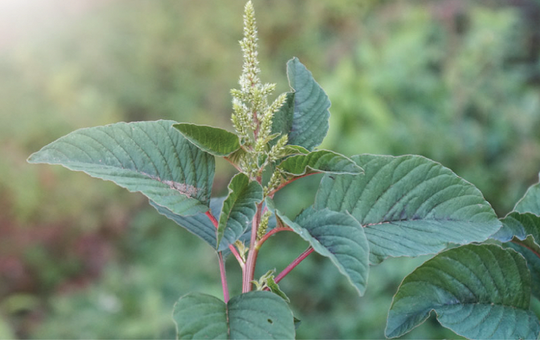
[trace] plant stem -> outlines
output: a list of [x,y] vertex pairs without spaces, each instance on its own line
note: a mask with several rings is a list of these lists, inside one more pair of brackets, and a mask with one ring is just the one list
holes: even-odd
[[[229,248],[231,252],[235,257],[243,270],[244,268],[244,262],[242,258],[235,247],[233,245],[229,245]],[[216,229],[218,229],[219,224],[217,220],[215,218],[210,211],[207,211],[205,214],[211,221],[212,222]]]
[[254,276],[256,261],[258,253],[258,249],[255,247],[257,239],[257,233],[261,218],[263,202],[262,202],[257,205],[257,210],[255,215],[252,221],[252,231],[249,250],[244,273],[243,277],[242,288],[242,292],[246,293],[252,290],[252,283]]
[[258,250],[263,245],[266,240],[275,234],[282,231],[292,231],[292,229],[288,227],[276,227],[270,231],[265,235],[257,242],[256,247]]
[[218,258],[220,273],[224,298],[224,302],[227,303],[229,300],[229,294],[228,285],[227,281],[226,274],[225,264],[223,259],[222,252],[218,252]]
[[314,251],[313,247],[309,247],[293,261],[279,274],[275,277],[275,283],[277,283],[280,281],[298,265]]

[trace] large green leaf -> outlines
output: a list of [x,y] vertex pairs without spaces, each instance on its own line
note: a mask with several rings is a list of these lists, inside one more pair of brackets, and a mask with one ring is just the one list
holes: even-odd
[[525,213],[525,212],[529,212],[540,216],[540,183],[537,183],[529,188],[526,193],[524,197],[515,205],[514,211]]
[[[227,248],[229,244],[232,244],[242,236],[248,228],[253,217],[256,211],[256,204],[262,201],[263,197],[263,190],[260,184],[255,181],[250,181],[249,177],[243,173],[239,173],[231,179],[229,186],[229,194],[224,202],[221,214],[219,220],[219,226],[217,236],[217,240],[218,250],[223,250]],[[221,243],[222,239],[227,240],[223,245]]]
[[285,301],[275,294],[264,291],[256,291],[233,297],[227,304],[213,296],[197,293],[190,293],[180,298],[175,305],[173,313],[173,318],[177,326],[177,338],[182,339],[295,339],[295,330],[293,315]]
[[180,131],[184,137],[194,144],[202,150],[216,156],[228,156],[240,148],[240,142],[238,136],[230,132],[223,129],[208,126],[185,123],[180,123],[173,126]]
[[208,210],[208,206],[214,174],[214,157],[200,150],[181,135],[171,126],[176,122],[160,120],[151,122],[118,123],[109,125],[77,130],[51,143],[32,155],[28,161],[34,163],[60,164],[71,170],[83,171],[91,176],[114,182],[130,191],[141,192],[157,204],[181,215],[191,215]]
[[511,249],[504,249],[496,245],[468,245],[446,251],[426,262],[405,278],[394,298],[389,312],[386,333],[387,337],[398,337],[408,332],[426,320],[432,311],[436,312],[439,322],[444,326],[465,337],[476,339],[537,339],[540,332],[540,324],[535,314],[529,310],[530,300],[531,279],[523,257]]
[[[279,120],[282,127],[287,127],[290,123],[290,130],[287,131],[290,144],[302,146],[309,150],[321,144],[328,131],[329,126],[328,123],[330,102],[325,92],[314,79],[311,73],[297,58],[293,58],[287,64],[287,73],[290,85],[294,90],[294,106],[292,124],[289,116],[279,115]],[[290,114],[290,103],[287,101],[283,111]]]
[[[330,259],[336,266],[341,273],[347,277],[349,281],[357,290],[361,296],[364,294],[367,284],[369,268],[369,246],[363,229],[359,223],[351,216],[345,213],[334,212],[327,209],[319,211],[315,211],[310,207],[302,212],[294,221],[276,211],[279,218],[305,240],[308,241],[316,252]],[[272,208],[269,203],[269,208]]]
[[452,243],[461,244],[484,241],[501,227],[501,223],[478,189],[438,163],[420,156],[406,156],[396,157],[390,156],[360,155],[351,157],[366,172],[362,176],[336,176],[326,175],[323,179],[317,194],[314,206],[316,210],[327,208],[335,211],[350,212],[365,228],[366,235],[370,244],[370,261],[376,265],[388,257],[413,256],[436,253]]
[[362,169],[352,160],[342,155],[331,151],[322,150],[318,151],[314,151],[307,154],[292,156],[283,161],[277,168],[288,174],[295,176],[301,176],[310,173],[318,173],[349,174],[353,175],[362,173]]

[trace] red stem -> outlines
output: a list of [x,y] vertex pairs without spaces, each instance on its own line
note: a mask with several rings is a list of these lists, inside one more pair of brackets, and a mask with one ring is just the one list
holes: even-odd
[[312,175],[318,174],[321,172],[312,172],[314,173],[310,173],[295,177],[287,181],[282,183],[275,189],[271,191],[268,195],[272,199],[276,192],[280,190],[287,185],[296,180],[302,178]]
[[273,235],[279,232],[284,231],[293,231],[291,228],[287,227],[276,227],[270,231],[260,239],[257,243],[256,248],[259,249],[265,241]]
[[242,288],[242,292],[245,293],[251,291],[252,287],[252,283],[254,275],[256,262],[258,254],[258,249],[254,246],[256,245],[257,233],[261,218],[262,211],[262,207],[263,203],[258,204],[256,213],[252,221],[252,231],[249,250],[245,268],[246,268],[243,277]]
[[229,293],[227,280],[226,275],[226,271],[224,262],[222,254],[222,252],[218,252],[218,258],[220,273],[224,298],[224,302],[227,303],[229,300]]
[[279,274],[275,277],[275,283],[277,283],[280,281],[298,265],[314,251],[315,250],[311,247],[307,247],[309,248],[301,254],[293,261]]

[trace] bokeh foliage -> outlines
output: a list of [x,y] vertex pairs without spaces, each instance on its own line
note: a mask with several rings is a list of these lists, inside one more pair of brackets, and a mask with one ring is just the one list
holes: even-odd
[[[230,88],[235,87],[241,66],[241,17],[244,0],[160,1],[118,0],[95,2],[64,21],[24,34],[0,47],[0,271],[0,337],[65,338],[170,338],[175,332],[170,315],[174,301],[189,290],[221,296],[216,262],[211,249],[146,206],[145,199],[107,183],[56,167],[27,165],[25,159],[31,152],[74,129],[123,121],[169,119],[230,128]],[[539,2],[521,1],[521,8],[505,2],[472,1],[404,2],[348,0],[255,1],[260,37],[260,56],[263,81],[278,82],[278,92],[288,91],[284,64],[293,56],[297,56],[313,73],[332,101],[330,132],[322,147],[344,153],[419,154],[432,158],[479,187],[502,217],[528,186],[536,181],[540,166],[539,25],[533,14],[540,12]],[[303,325],[298,329],[298,338],[382,338],[391,297],[402,278],[423,260],[394,259],[372,269],[366,294],[360,300],[328,260],[313,254],[281,283]],[[295,236],[277,234],[261,251],[258,276],[273,268],[282,269],[307,246]],[[275,200],[291,218],[311,203],[320,177],[296,182]],[[409,337],[439,338],[453,336],[433,323],[410,332]],[[232,169],[228,164],[218,163],[214,195],[224,194]],[[229,272],[232,287],[239,287],[237,267],[231,260]],[[51,4],[67,6],[65,1],[50,0]]]

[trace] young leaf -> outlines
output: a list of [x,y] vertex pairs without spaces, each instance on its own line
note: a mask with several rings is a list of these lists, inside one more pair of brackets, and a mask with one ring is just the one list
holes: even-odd
[[[247,230],[256,210],[256,204],[263,200],[263,191],[261,185],[255,181],[250,181],[249,177],[243,173],[239,173],[233,177],[229,185],[229,194],[224,202],[221,214],[219,220],[219,227],[217,233],[217,243],[219,251],[226,249],[229,244],[233,244]],[[222,245],[221,243],[222,239],[228,240]]]
[[295,176],[301,176],[310,173],[318,173],[349,174],[353,175],[362,173],[363,171],[355,162],[348,158],[332,151],[322,150],[289,157],[277,166],[281,170],[285,173]]
[[181,132],[184,137],[202,150],[216,156],[225,157],[223,156],[228,156],[240,148],[240,142],[238,136],[235,134],[222,129],[208,126],[185,123],[174,124],[173,126]]
[[214,177],[214,157],[198,149],[187,140],[171,126],[176,122],[160,120],[151,122],[118,123],[109,125],[77,130],[51,143],[32,155],[27,160],[31,163],[59,164],[71,170],[83,171],[93,177],[111,181],[133,192],[141,192],[157,204],[164,207],[179,215],[191,215],[207,211]]
[[[369,246],[362,227],[353,217],[345,213],[334,212],[327,209],[319,211],[308,208],[297,217],[294,222],[285,216],[276,211],[279,218],[305,240],[308,241],[316,252],[330,259],[336,266],[341,273],[347,277],[349,281],[357,290],[361,297],[364,293],[367,285],[369,266]],[[268,208],[272,209],[270,203]]]
[[526,193],[524,197],[515,205],[514,211],[525,213],[525,212],[529,212],[540,216],[540,183],[537,183],[529,188]]
[[[278,114],[278,122],[275,126],[279,124],[280,128],[272,132],[283,132],[288,133],[288,144],[297,145],[302,146],[311,151],[317,146],[321,144],[328,131],[329,126],[328,123],[330,102],[325,92],[313,78],[311,73],[297,58],[293,58],[287,64],[287,74],[291,88],[294,89],[294,96],[289,96],[287,101],[283,109],[283,114]],[[290,117],[291,112],[289,98],[294,98],[294,107],[292,121]],[[288,131],[278,131],[284,128],[288,128]],[[290,123],[290,130],[288,127]]]
[[420,156],[390,156],[361,155],[351,157],[366,173],[361,176],[324,176],[318,191],[314,206],[317,211],[326,208],[336,211],[346,211],[353,215],[363,226],[370,245],[370,261],[374,264],[381,263],[386,257],[413,256],[436,253],[452,243],[463,244],[484,241],[501,227],[501,223],[478,189],[438,163]]
[[287,304],[281,297],[266,291],[255,291],[233,297],[227,304],[213,296],[197,293],[190,293],[180,298],[174,306],[173,318],[177,326],[177,339],[295,339],[295,328],[293,315]]
[[425,321],[434,310],[440,324],[467,338],[478,339],[536,339],[540,332],[540,323],[535,314],[529,310],[531,279],[523,257],[511,249],[504,249],[496,245],[468,245],[443,252],[423,264],[405,278],[393,299],[387,320],[386,337],[398,337],[408,332]]

